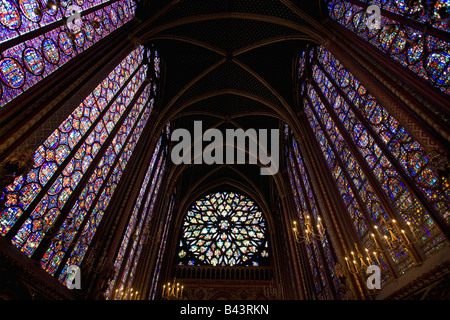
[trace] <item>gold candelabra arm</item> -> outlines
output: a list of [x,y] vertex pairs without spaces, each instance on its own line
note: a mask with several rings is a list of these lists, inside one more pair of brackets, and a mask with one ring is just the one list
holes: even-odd
[[42,18],[43,14],[43,12],[50,10],[53,10],[57,9],[57,4],[52,0],[48,0],[44,8],[36,7],[34,10],[34,14],[40,18]]
[[171,300],[176,300],[181,299],[183,294],[184,287],[182,284],[181,286],[179,282],[176,282],[176,278],[175,277],[174,281],[163,285],[162,295],[162,299]]
[[319,216],[317,226],[318,231],[319,232],[315,233],[312,227],[310,220],[310,216],[308,215],[307,214],[305,221],[304,225],[305,225],[304,235],[301,235],[299,230],[297,226],[297,222],[293,221],[294,226],[293,229],[294,235],[297,242],[300,243],[306,242],[309,243],[314,239],[321,241],[323,241],[325,236],[325,228],[324,228],[320,218]]

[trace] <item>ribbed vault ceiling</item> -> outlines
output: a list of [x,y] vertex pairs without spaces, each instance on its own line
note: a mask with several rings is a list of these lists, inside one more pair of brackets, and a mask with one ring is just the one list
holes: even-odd
[[[133,35],[138,41],[154,44],[162,58],[162,70],[161,99],[158,103],[160,125],[171,121],[172,129],[183,128],[193,131],[193,120],[203,120],[203,130],[210,128],[229,128],[280,129],[280,136],[282,131],[280,125],[284,121],[295,127],[298,116],[295,105],[294,69],[297,56],[309,41],[321,41],[323,35],[317,22],[321,20],[321,2],[309,0],[296,1],[240,0],[194,0],[164,1],[142,0],[137,8],[137,16],[142,22],[138,32]],[[224,185],[244,186],[270,203],[270,176],[261,176],[257,165],[187,165],[177,169],[173,177],[184,192]]]

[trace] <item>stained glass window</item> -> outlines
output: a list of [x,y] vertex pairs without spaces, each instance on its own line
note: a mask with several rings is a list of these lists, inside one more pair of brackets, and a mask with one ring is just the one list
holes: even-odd
[[150,292],[150,300],[154,300],[155,298],[157,285],[159,280],[161,269],[162,262],[164,253],[166,249],[170,223],[172,219],[175,202],[175,194],[172,194],[170,201],[169,199],[169,204],[167,217],[165,222],[158,254],[156,265],[152,279],[152,284]]
[[[122,86],[130,80],[130,76],[135,73],[142,60],[142,47],[134,51],[116,67],[102,83],[98,85],[74,111],[46,140],[36,151],[34,157],[34,167],[26,177],[18,177],[12,185],[8,187],[6,208],[2,213],[2,234],[6,234],[39,193],[47,184],[59,167],[67,162],[67,158],[71,152],[80,146],[80,141],[85,141],[80,150],[80,156],[72,159],[72,165],[78,171],[87,169],[89,163],[92,159],[91,153],[99,151],[99,141],[106,139],[105,124],[101,118],[107,119],[114,115],[115,105],[111,105],[114,96],[118,93]],[[69,172],[74,172],[68,166]]]
[[[106,209],[137,142],[139,139],[143,129],[149,118],[153,107],[153,100],[149,98],[150,94],[150,86],[147,86],[135,104],[133,109],[119,132],[114,139],[85,186],[72,210],[66,218],[60,231],[55,237],[55,241],[51,244],[42,260],[42,264],[47,271],[51,273],[55,272],[63,255],[69,251],[68,244],[72,242],[76,232],[79,232],[84,223],[85,225],[77,242],[69,260],[67,265],[76,264],[82,260],[97,228],[102,219],[103,213]],[[96,191],[103,188],[103,191]],[[83,224],[80,221],[86,220]],[[128,132],[133,132],[128,136]]]
[[139,209],[142,203],[143,199],[146,195],[148,185],[153,172],[153,169],[158,156],[161,144],[161,139],[158,143],[155,149],[148,169],[137,200],[129,222],[124,236],[117,256],[114,264],[115,272],[114,278],[110,281],[109,286],[106,292],[106,296],[109,297],[111,293],[112,288],[114,285],[121,266],[129,242],[132,235],[133,230],[135,227],[138,216]]
[[[155,148],[148,168],[126,230],[114,264],[114,276],[109,282],[108,288],[105,295],[108,299],[119,299],[121,294],[127,290],[131,285],[133,279],[134,269],[137,263],[144,242],[147,235],[145,231],[152,216],[153,209],[165,168],[165,153],[162,149],[162,138],[160,138]],[[127,261],[124,262],[125,256]],[[117,287],[116,291],[112,290]],[[119,280],[120,273],[122,275]]]
[[[444,92],[450,95],[450,24],[449,20],[450,6],[450,0],[426,1],[411,1],[389,0],[385,1],[377,0],[329,0],[328,5],[330,17],[374,46],[391,57],[396,61]],[[373,28],[369,30],[367,23],[369,16],[366,12],[368,5],[377,5],[381,10],[381,24],[379,29]]]
[[202,265],[225,266],[244,265],[255,266],[268,264],[269,250],[266,234],[267,226],[262,212],[255,202],[243,195],[233,192],[217,192],[206,195],[192,204],[183,221],[181,238],[178,252],[179,264],[190,265]]
[[424,149],[407,131],[330,52],[321,47],[317,47],[310,50],[307,61],[312,71],[312,79],[301,78],[304,111],[309,124],[326,162],[360,242],[355,248],[362,253],[363,259],[377,262],[383,269],[383,281],[392,279],[392,269],[401,274],[415,265],[414,249],[427,257],[446,245],[444,236],[432,217],[439,216],[448,223],[448,182],[440,178],[431,169],[428,157]]
[[[327,235],[324,228],[323,217],[317,204],[316,195],[311,185],[309,176],[306,170],[303,159],[296,141],[292,138],[291,146],[287,152],[287,163],[288,173],[298,213],[298,219],[293,221],[300,223],[294,224],[296,231],[302,234],[303,237],[307,237],[308,241],[301,241],[305,244],[309,265],[310,265],[317,296],[320,299],[331,299],[333,296],[331,285],[335,289],[339,287],[337,276],[335,274],[335,266],[336,264],[333,251]],[[307,233],[313,231],[317,235],[322,235],[322,237],[315,236],[310,238]],[[328,279],[332,279],[331,284]]]
[[154,64],[155,74],[158,79],[160,75],[160,58],[157,51],[155,51]]
[[[80,265],[101,222],[131,156],[151,116],[155,98],[153,94],[153,84],[146,80],[147,70],[155,66],[144,62],[143,58],[149,50],[140,45],[126,57],[74,110],[69,116],[36,150],[34,156],[34,166],[26,176],[19,176],[6,190],[6,201],[5,208],[0,215],[2,235],[9,237],[14,245],[31,257],[40,246],[46,249],[39,251],[42,268],[65,282],[67,266]],[[51,231],[52,237],[45,237]]]
[[[131,0],[108,1],[104,0],[96,0],[90,1],[80,0],[72,5],[72,1],[54,1],[54,7],[45,8],[47,1],[43,0],[42,4],[37,0],[0,0],[0,41],[2,48],[0,55],[0,108],[49,75],[70,60],[133,18],[135,7],[135,2]],[[45,32],[40,30],[46,25]],[[75,13],[79,11],[79,19]],[[80,25],[78,29],[71,27]],[[73,16],[77,20],[71,20]]]
[[[51,225],[59,214],[60,210],[65,204],[69,197],[77,186],[82,177],[87,171],[110,134],[116,128],[122,131],[126,130],[126,123],[119,127],[119,120],[124,112],[133,106],[129,104],[139,88],[145,80],[145,66],[143,66],[129,84],[125,88],[122,93],[105,115],[88,137],[82,146],[57,178],[50,188],[48,194],[44,196],[35,208],[31,216],[25,223],[13,239],[14,244],[30,255],[45,233],[47,227]],[[76,168],[76,164],[80,158],[81,165],[80,169]],[[118,142],[119,136],[116,136],[112,142]],[[107,155],[111,155],[112,149],[108,149]],[[101,164],[106,160],[101,159],[100,164]],[[49,198],[55,199],[55,201],[49,200]],[[97,183],[96,188],[100,187]]]
[[145,204],[144,209],[145,215],[142,216],[136,230],[136,235],[130,247],[130,252],[121,277],[118,287],[120,292],[125,292],[129,291],[132,285],[136,269],[142,250],[144,244],[148,239],[148,226],[152,216],[154,207],[166,165],[166,158],[160,155],[157,169],[157,173],[154,177],[150,187],[151,192]]

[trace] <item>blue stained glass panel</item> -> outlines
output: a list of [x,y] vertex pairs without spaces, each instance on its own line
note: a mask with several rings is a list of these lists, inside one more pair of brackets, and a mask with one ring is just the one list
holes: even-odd
[[[356,34],[389,56],[402,65],[415,73],[420,77],[428,81],[434,86],[446,94],[450,94],[449,72],[450,72],[449,62],[450,32],[448,15],[450,11],[450,0],[437,0],[433,7],[417,1],[411,6],[402,1],[392,0],[382,1],[378,0],[374,1],[362,0],[359,4],[342,0],[327,0],[331,18]],[[366,24],[368,15],[362,13],[367,5],[377,5],[383,10],[391,11],[389,17],[382,14],[380,29],[369,29]],[[416,24],[407,24],[403,22],[405,18],[412,20]],[[349,23],[353,18],[357,23]]]
[[[21,21],[21,27],[12,31],[11,27],[15,26],[15,22],[7,20],[16,17],[14,9],[15,5],[9,0],[1,0],[0,11],[1,23],[0,27],[1,40],[6,42],[3,46],[3,50],[0,54],[0,61],[4,62],[0,93],[0,107],[5,105],[56,70],[70,60],[130,20],[134,13],[134,2],[125,0],[119,0],[111,3],[88,14],[82,16],[82,29],[70,35],[68,27],[64,24],[56,23],[54,28],[38,35],[37,29],[45,25],[62,19],[67,13],[59,6],[57,10],[58,14],[51,15],[49,10],[45,10],[41,19],[37,22],[32,21],[37,16],[34,12],[36,0],[27,0],[21,1],[20,17]],[[13,42],[9,44],[8,40],[27,33],[33,30],[37,31],[32,37],[28,37],[18,44]],[[92,2],[87,1],[83,4],[82,11],[103,3],[104,1],[97,0]],[[12,67],[11,60],[7,59],[13,59],[17,62],[14,69],[5,74],[7,66]],[[123,20],[117,13],[119,9],[123,13],[126,6],[128,14]],[[99,28],[94,28],[92,24],[94,20],[99,21]],[[1,12],[11,8],[11,13],[7,15]],[[25,18],[28,14],[32,19]],[[63,2],[57,5],[62,6]],[[114,23],[109,22],[113,19]],[[11,28],[7,27],[8,23]]]

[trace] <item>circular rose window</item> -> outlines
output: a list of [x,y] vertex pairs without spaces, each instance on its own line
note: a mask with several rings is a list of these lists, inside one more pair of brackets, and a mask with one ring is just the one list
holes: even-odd
[[254,266],[267,265],[269,253],[266,235],[266,222],[260,209],[252,200],[245,196],[234,192],[216,192],[204,196],[192,204],[183,220],[181,238],[179,244],[178,255],[179,265],[204,265],[223,266],[246,265]]

